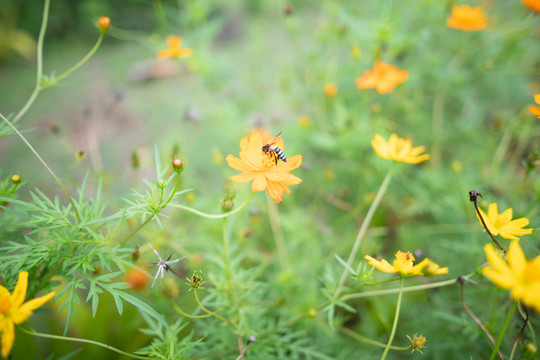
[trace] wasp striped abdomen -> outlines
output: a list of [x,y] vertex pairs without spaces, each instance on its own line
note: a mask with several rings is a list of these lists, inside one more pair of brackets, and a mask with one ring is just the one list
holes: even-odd
[[283,132],[281,132],[276,136],[267,144],[262,147],[262,151],[266,154],[269,154],[274,157],[275,161],[276,166],[277,164],[279,159],[287,163],[287,159],[282,150],[277,146],[273,145],[281,134]]

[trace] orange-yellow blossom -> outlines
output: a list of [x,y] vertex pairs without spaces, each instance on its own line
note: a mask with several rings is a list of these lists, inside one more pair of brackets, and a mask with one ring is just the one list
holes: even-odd
[[106,33],[108,30],[110,26],[110,18],[105,16],[101,16],[98,21],[98,27],[99,29],[102,33]]
[[413,266],[415,258],[411,253],[400,250],[395,253],[396,260],[394,260],[392,265],[385,260],[384,259],[380,261],[366,254],[365,258],[370,262],[368,263],[381,271],[388,273],[397,273],[401,275],[423,275],[430,276],[434,275],[445,274],[448,272],[448,267],[440,268],[437,264],[426,258],[418,264]]
[[391,92],[397,85],[406,81],[409,75],[407,71],[399,69],[393,65],[387,64],[379,60],[376,60],[372,70],[365,71],[364,74],[356,79],[356,84],[359,89],[368,89],[375,88],[379,93],[383,94]]
[[[531,112],[532,113],[539,118],[540,118],[540,107],[538,106],[532,106],[528,108]],[[536,94],[534,97],[535,102],[539,105],[540,105],[540,94]]]
[[24,271],[19,273],[17,284],[12,294],[4,287],[0,285],[0,333],[2,333],[1,346],[1,350],[2,358],[7,358],[14,343],[15,335],[14,325],[17,325],[25,321],[31,316],[33,311],[41,306],[55,296],[55,292],[49,293],[41,297],[33,299],[23,304],[26,295],[28,280],[28,272]]
[[521,0],[522,4],[526,7],[535,12],[536,12],[540,13],[540,0]]
[[410,139],[405,139],[398,137],[394,132],[387,141],[380,135],[377,133],[371,143],[377,155],[385,159],[415,164],[428,160],[431,156],[428,154],[419,155],[425,150],[425,146],[413,147]]
[[483,10],[482,7],[478,6],[472,7],[468,5],[464,5],[460,6],[453,6],[451,16],[447,20],[447,25],[448,27],[464,31],[475,31],[482,30],[487,28],[487,23],[488,19]]
[[192,53],[192,49],[188,48],[181,48],[182,41],[182,37],[176,35],[167,37],[166,41],[168,45],[168,48],[158,51],[156,55],[159,58],[178,58],[189,57]]
[[327,97],[333,97],[337,95],[338,91],[338,87],[333,83],[326,83],[324,87],[324,92]]
[[510,289],[512,298],[522,301],[524,305],[532,307],[538,312],[540,312],[540,255],[528,262],[520,246],[518,241],[512,241],[509,248],[506,261],[500,256],[491,244],[487,244],[484,249],[489,266],[482,269],[483,274],[498,286],[504,289]]
[[500,234],[504,239],[519,240],[518,236],[532,233],[533,229],[532,228],[526,229],[523,228],[529,224],[528,218],[521,218],[512,220],[513,214],[513,208],[508,209],[499,214],[497,204],[492,202],[489,206],[487,215],[481,208],[479,210],[485,223],[492,235],[496,236]]
[[[248,137],[244,137],[240,142],[240,149],[239,158],[230,154],[225,158],[231,168],[243,172],[240,174],[230,177],[231,180],[241,183],[252,181],[251,188],[253,192],[258,192],[266,190],[271,199],[278,203],[282,202],[284,193],[291,194],[286,185],[296,185],[302,183],[301,179],[289,173],[291,171],[301,166],[302,162],[302,155],[297,155],[287,158],[287,162],[280,161],[276,164],[273,155],[262,152],[262,147],[272,139],[271,135],[260,131],[252,131]],[[274,145],[284,151],[284,144],[280,136]]]

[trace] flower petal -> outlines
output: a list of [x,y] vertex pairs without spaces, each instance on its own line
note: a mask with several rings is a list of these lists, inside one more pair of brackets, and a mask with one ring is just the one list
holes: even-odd
[[12,321],[7,320],[3,322],[3,327],[1,330],[2,334],[1,343],[1,348],[2,358],[7,358],[10,353],[12,347],[14,342],[15,336],[14,325]]
[[243,183],[251,181],[257,176],[258,176],[258,173],[256,172],[247,172],[239,174],[229,177],[232,181],[239,183]]
[[379,261],[372,257],[366,254],[364,258],[368,260],[370,265],[374,266],[376,268],[381,271],[388,273],[395,273],[396,271],[393,266],[388,263],[387,261],[383,259],[384,260]]
[[507,257],[508,264],[512,271],[515,275],[521,277],[521,275],[524,271],[527,263],[527,260],[522,250],[518,241],[513,241],[510,245],[508,250]]
[[230,154],[226,156],[226,160],[229,166],[234,169],[238,171],[252,171],[257,170],[257,169],[247,162],[241,160],[234,156]]
[[12,316],[12,318],[15,324],[19,324],[23,322],[27,319],[32,315],[32,311],[40,307],[55,296],[55,292],[51,292],[43,296],[33,299],[25,303],[17,309],[15,311]]
[[253,181],[251,188],[252,188],[252,192],[258,192],[263,191],[265,190],[267,186],[267,182],[266,178],[263,174],[259,174],[257,175],[256,175]]
[[266,189],[268,194],[272,200],[276,202],[276,203],[280,203],[283,199],[283,194],[286,190],[290,195],[290,191],[284,186],[279,183],[271,181],[268,181]]
[[23,271],[19,273],[18,280],[17,284],[12,294],[12,308],[18,308],[24,301],[25,296],[26,296],[28,280],[28,272],[24,271]]

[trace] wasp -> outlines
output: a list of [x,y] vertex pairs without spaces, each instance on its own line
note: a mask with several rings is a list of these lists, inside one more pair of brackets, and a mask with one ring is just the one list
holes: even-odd
[[275,163],[277,167],[278,160],[280,159],[285,162],[287,162],[287,159],[283,152],[279,147],[274,145],[282,133],[284,131],[282,131],[277,135],[267,144],[262,147],[262,151],[266,154],[269,154],[274,157]]

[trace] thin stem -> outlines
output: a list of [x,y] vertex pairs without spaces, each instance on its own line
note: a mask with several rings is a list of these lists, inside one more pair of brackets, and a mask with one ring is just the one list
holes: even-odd
[[22,327],[18,327],[21,331],[29,335],[34,336],[59,340],[93,344],[110,350],[123,355],[129,357],[136,359],[150,359],[152,358],[131,354],[123,351],[106,344],[96,341],[86,339],[63,336],[52,335],[50,334],[39,333],[32,329],[30,330],[25,329]]
[[[460,283],[461,291],[461,299],[462,305],[466,311],[473,319],[487,336],[491,342],[494,347],[495,345],[495,341],[493,337],[489,331],[478,317],[472,311],[468,306],[465,301],[465,297],[464,288],[465,288],[463,279],[462,281],[457,281]],[[501,360],[503,359],[503,357],[499,349],[498,353]]]
[[178,313],[189,318],[196,319],[209,317],[213,316],[220,311],[221,311],[221,309],[211,313],[207,313],[206,315],[191,315],[185,312],[176,305],[178,304],[172,303],[173,306]]
[[13,124],[16,124],[21,117],[26,113],[35,100],[41,88],[40,84],[42,75],[43,61],[43,48],[44,38],[47,26],[48,20],[48,16],[50,4],[50,0],[45,0],[44,8],[43,12],[41,28],[38,36],[37,49],[37,61],[36,82],[33,90],[31,95],[27,101],[18,113],[14,116],[13,120]]
[[396,332],[399,316],[400,310],[403,291],[402,292],[403,283],[403,279],[401,279],[397,302],[396,307],[396,312],[389,340],[383,353],[381,357],[381,360],[385,359],[387,354],[391,347],[392,342],[394,338]]
[[228,217],[238,212],[245,207],[254,194],[255,193],[251,192],[247,199],[236,209],[227,213],[221,214],[208,214],[203,212],[181,204],[177,204],[173,203],[168,205],[171,207],[182,209],[200,216],[211,219],[219,219]]
[[503,253],[506,254],[506,252],[505,250],[499,243],[490,231],[485,222],[479,210],[476,197],[475,197],[473,201],[475,208],[477,214],[480,219],[483,226],[486,231],[490,236],[494,242]]
[[230,288],[231,278],[230,264],[229,260],[227,244],[226,229],[226,224],[227,218],[223,218],[222,231],[223,234],[222,237],[222,242],[223,248],[224,258],[226,277]]
[[523,334],[526,327],[529,322],[529,314],[526,307],[522,309],[521,303],[518,303],[518,310],[520,314],[524,319],[524,323],[514,343],[510,356],[510,360],[512,360],[516,349],[519,342],[519,340]]
[[[343,333],[353,338],[368,344],[383,348],[384,348],[388,345],[362,336],[348,328],[340,326],[336,329]],[[393,350],[406,350],[411,348],[411,345],[404,347],[391,346],[389,347]]]
[[285,270],[289,268],[288,256],[287,252],[283,233],[280,221],[278,207],[276,203],[267,196],[267,201],[269,216],[270,223],[273,235],[276,245],[278,256],[282,270]]
[[99,47],[104,37],[104,33],[100,33],[100,35],[97,41],[94,46],[84,58],[82,58],[79,62],[63,73],[55,78],[53,84],[59,82],[65,78],[78,69],[92,57]]
[[208,314],[209,314],[231,325],[232,323],[231,321],[219,315],[215,312],[213,312],[205,308],[200,301],[197,294],[197,290],[195,289],[193,289],[195,298],[197,303],[202,310]]
[[34,154],[46,169],[60,187],[68,199],[72,206],[73,210],[79,224],[81,221],[77,209],[73,200],[59,179],[52,170],[28,141],[11,123],[10,121],[6,119],[1,113],[0,116],[12,129],[22,140]]
[[501,330],[498,337],[497,342],[493,350],[489,359],[489,360],[493,360],[495,357],[502,342],[505,333],[512,316],[517,306],[518,301],[514,301],[514,302],[509,312]]
[[[382,198],[386,191],[392,177],[392,169],[390,169],[382,183],[374,200],[370,207],[364,220],[360,228],[356,238],[352,249],[347,261],[350,268],[354,260],[360,247],[362,240],[366,233],[372,218],[382,199]],[[349,272],[348,267],[345,267],[342,275],[333,297],[335,301],[339,295],[342,289],[347,278]]]

